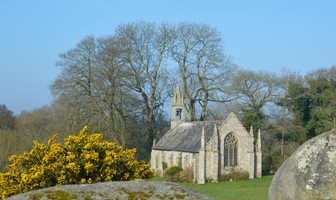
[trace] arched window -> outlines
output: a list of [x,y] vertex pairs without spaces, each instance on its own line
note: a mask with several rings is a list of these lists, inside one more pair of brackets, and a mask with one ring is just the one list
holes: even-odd
[[235,136],[231,133],[230,133],[225,137],[224,142],[224,166],[237,166],[237,145],[238,141]]

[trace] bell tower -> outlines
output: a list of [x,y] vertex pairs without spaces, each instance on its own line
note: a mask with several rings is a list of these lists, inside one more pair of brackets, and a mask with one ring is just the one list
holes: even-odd
[[180,85],[176,85],[175,92],[172,99],[172,105],[171,122],[171,130],[179,124],[185,121],[184,118],[184,105],[183,101],[184,99],[182,94],[181,96],[181,92],[179,86]]

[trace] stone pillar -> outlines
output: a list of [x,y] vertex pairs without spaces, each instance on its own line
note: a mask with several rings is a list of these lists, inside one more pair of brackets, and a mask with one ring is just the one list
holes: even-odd
[[251,152],[252,151],[248,152],[248,156],[249,166],[248,164],[249,179],[254,179],[255,175],[255,153],[253,151]]
[[198,172],[199,174],[198,169],[198,164],[199,166],[198,159],[198,155],[193,154],[192,157],[193,167],[193,171],[194,175],[193,180],[194,183],[197,183],[198,179]]
[[258,133],[257,143],[256,154],[256,159],[257,157],[256,162],[257,162],[256,165],[256,177],[260,178],[261,176],[262,178],[262,158],[261,141],[261,133],[259,128]]
[[204,126],[202,130],[201,141],[201,147],[199,152],[199,156],[198,177],[197,183],[200,184],[204,184],[205,182],[206,173],[205,169],[206,165],[206,154],[205,143]]
[[218,182],[219,172],[219,165],[220,167],[219,158],[219,148],[218,135],[217,126],[215,123],[213,137],[214,144],[213,142],[212,157],[212,176],[213,182]]
[[158,159],[158,164],[157,169],[160,176],[163,176],[164,175],[163,168],[162,162],[163,163],[162,151],[158,151],[157,153]]
[[153,140],[151,155],[150,161],[151,167],[151,169],[156,171],[158,170],[158,166],[156,166],[156,151],[152,148],[154,148],[156,142],[155,141],[155,137]]

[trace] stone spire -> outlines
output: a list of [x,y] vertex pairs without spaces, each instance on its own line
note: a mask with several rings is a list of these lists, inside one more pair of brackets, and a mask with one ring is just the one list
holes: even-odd
[[152,148],[155,146],[156,142],[155,136],[153,139],[153,143]]
[[173,105],[179,105],[183,104],[183,96],[181,94],[180,88],[178,84],[177,83],[175,90],[173,98]]
[[216,123],[214,126],[214,137],[217,137],[218,132]]
[[175,128],[177,125],[183,122],[184,122],[184,101],[183,95],[182,95],[180,90],[179,85],[176,85],[175,91],[173,96],[172,99],[172,105],[171,122],[171,129]]
[[251,124],[250,129],[249,135],[250,134],[252,137],[253,135],[253,126]]

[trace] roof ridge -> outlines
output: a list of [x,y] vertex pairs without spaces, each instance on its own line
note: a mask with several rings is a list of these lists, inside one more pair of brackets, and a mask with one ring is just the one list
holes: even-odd
[[186,121],[180,124],[187,123],[194,123],[201,122],[199,123],[213,122],[222,122],[226,120],[227,119],[222,119],[218,120],[212,120],[198,121]]

